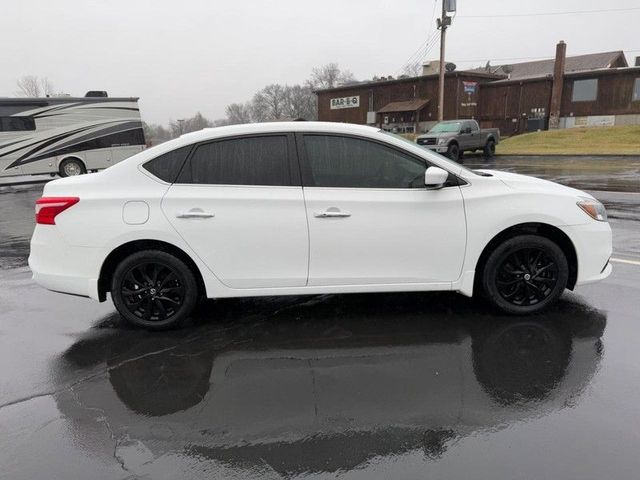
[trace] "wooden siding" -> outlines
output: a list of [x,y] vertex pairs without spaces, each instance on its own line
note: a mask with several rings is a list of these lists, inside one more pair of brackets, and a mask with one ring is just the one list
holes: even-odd
[[[640,68],[626,71],[618,71],[614,74],[601,72],[590,75],[585,74],[565,76],[563,88],[563,95],[561,107],[561,116],[615,115],[628,114],[640,114],[640,101],[632,101],[633,86],[636,78],[640,78]],[[574,80],[589,79],[598,78],[598,84],[597,97],[595,101],[577,102],[572,101],[573,84]]]
[[[365,124],[371,96],[373,107],[372,111],[378,111],[389,103],[394,102],[411,100],[415,98],[429,99],[429,104],[421,111],[419,121],[435,121],[437,117],[437,99],[438,79],[435,75],[391,82],[374,83],[318,92],[318,119],[324,121],[343,122]],[[471,96],[464,94],[463,81],[487,82],[488,78],[471,75],[449,75],[445,76],[445,91],[444,114],[445,119],[463,118],[475,114],[475,110],[460,104],[478,101],[478,89]],[[349,96],[360,96],[360,106],[356,108],[330,109],[330,100],[334,98],[347,97]]]

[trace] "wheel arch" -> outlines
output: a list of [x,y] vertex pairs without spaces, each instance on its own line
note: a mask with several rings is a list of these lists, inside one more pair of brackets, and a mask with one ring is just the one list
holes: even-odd
[[206,289],[202,273],[196,264],[188,254],[178,247],[167,242],[159,240],[143,239],[126,242],[114,249],[105,259],[101,267],[98,279],[98,297],[100,302],[106,301],[106,293],[110,290],[110,286],[113,274],[118,264],[128,256],[136,252],[143,250],[159,250],[170,254],[183,261],[193,273],[197,281],[199,295],[206,295]]
[[498,245],[509,239],[522,234],[532,234],[542,236],[556,243],[561,249],[565,255],[569,268],[569,274],[567,286],[571,291],[574,288],[577,280],[578,267],[576,250],[570,238],[559,228],[549,224],[538,222],[528,222],[511,226],[503,230],[494,236],[487,244],[480,255],[476,264],[473,290],[475,295],[480,291],[482,278],[483,269],[490,254]]

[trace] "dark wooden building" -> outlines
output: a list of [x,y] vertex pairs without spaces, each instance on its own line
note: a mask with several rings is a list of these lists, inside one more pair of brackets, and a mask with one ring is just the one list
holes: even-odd
[[[366,82],[318,91],[318,120],[374,125],[403,132],[419,131],[420,127],[433,124],[437,117],[437,99],[438,75],[426,75],[417,77]],[[464,117],[469,118],[476,115],[476,111],[480,84],[502,78],[502,76],[483,72],[460,72],[446,73],[445,86],[444,119]]]
[[[596,125],[640,124],[640,66],[629,67],[622,51],[608,52],[566,57],[566,44],[559,42],[554,59],[446,73],[444,119],[476,118],[483,127],[498,127],[505,136],[538,129],[547,129],[550,120],[560,128]],[[317,91],[319,120],[375,125],[399,132],[425,131],[433,125],[437,117],[437,74],[407,78],[365,82]]]

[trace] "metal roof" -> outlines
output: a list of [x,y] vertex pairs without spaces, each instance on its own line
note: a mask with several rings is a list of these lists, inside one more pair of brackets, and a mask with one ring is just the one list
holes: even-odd
[[403,101],[391,102],[386,105],[377,111],[379,113],[404,112],[409,112],[418,111],[422,109],[429,103],[429,99],[417,98],[407,101]]
[[[622,51],[612,51],[610,52],[605,52],[566,57],[565,64],[565,73],[569,73],[611,68],[614,63],[622,57],[624,67],[628,65]],[[543,77],[553,75],[555,58],[512,64],[507,64],[513,69],[509,75],[509,80],[520,80]],[[507,65],[500,65],[498,66],[490,66],[488,70],[486,67],[470,70],[473,72],[482,72],[503,75],[507,75],[503,68]]]

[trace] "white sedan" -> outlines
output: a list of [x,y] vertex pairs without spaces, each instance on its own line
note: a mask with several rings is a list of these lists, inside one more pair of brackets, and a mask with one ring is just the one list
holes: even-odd
[[472,171],[401,138],[370,127],[321,122],[296,122],[243,125],[202,130],[146,150],[100,173],[48,182],[36,206],[36,227],[32,238],[29,262],[35,281],[49,290],[105,300],[109,291],[119,313],[132,324],[152,329],[175,327],[190,315],[199,298],[367,292],[452,290],[468,296],[480,293],[501,310],[515,314],[531,314],[551,304],[568,288],[606,278],[611,272],[612,237],[603,205],[584,192],[535,178],[502,172]]

